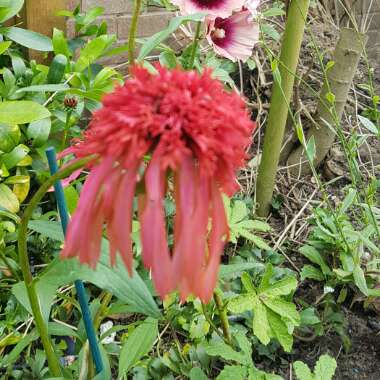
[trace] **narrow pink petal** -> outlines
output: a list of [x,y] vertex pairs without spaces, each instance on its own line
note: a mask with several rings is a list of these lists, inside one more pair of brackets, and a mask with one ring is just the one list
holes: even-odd
[[174,290],[175,286],[173,279],[173,267],[167,243],[165,220],[163,205],[165,181],[165,173],[160,166],[160,158],[156,153],[149,164],[145,174],[146,194],[145,206],[141,216],[141,236],[143,251],[143,260],[145,265],[152,270],[153,279],[157,292],[162,298]]
[[132,251],[131,230],[132,224],[133,202],[135,191],[137,176],[137,163],[129,169],[124,174],[119,186],[120,186],[114,201],[114,208],[115,208],[112,220],[110,222],[113,237],[119,253],[131,276],[132,274],[132,263],[133,259]]
[[218,270],[220,261],[220,257],[224,247],[226,238],[228,235],[228,227],[223,203],[221,195],[217,185],[213,182],[211,191],[212,203],[212,226],[209,241],[209,253],[207,265],[202,277],[200,293],[199,295],[203,302],[209,302],[211,298],[217,282]]

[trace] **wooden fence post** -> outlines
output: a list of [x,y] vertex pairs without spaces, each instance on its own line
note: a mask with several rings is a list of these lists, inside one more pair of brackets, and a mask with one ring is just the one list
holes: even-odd
[[[57,11],[65,9],[66,5],[66,0],[25,0],[25,18],[24,27],[48,36],[51,36],[54,27],[64,31],[66,26],[65,17],[55,15]],[[42,57],[40,53],[30,50],[30,58],[36,59],[41,61]]]

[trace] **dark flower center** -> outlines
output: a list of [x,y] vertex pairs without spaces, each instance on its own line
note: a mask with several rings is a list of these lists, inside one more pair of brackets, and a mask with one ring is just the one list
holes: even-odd
[[222,7],[225,4],[226,0],[191,0],[200,8],[209,9],[213,9]]

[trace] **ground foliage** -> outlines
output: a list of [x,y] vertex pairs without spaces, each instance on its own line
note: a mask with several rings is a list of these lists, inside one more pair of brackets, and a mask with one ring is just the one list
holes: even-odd
[[[110,267],[105,239],[102,258],[95,273],[75,260],[60,261],[57,257],[63,240],[52,192],[46,196],[34,213],[28,238],[30,261],[42,302],[41,306],[57,351],[65,368],[65,378],[92,378],[93,372],[83,325],[72,282],[79,278],[86,281],[95,326],[100,332],[101,347],[108,378],[161,379],[270,379],[329,380],[334,374],[336,379],[375,379],[379,377],[379,287],[379,191],[380,171],[378,98],[374,89],[377,84],[364,57],[357,74],[342,123],[344,141],[338,139],[316,176],[293,177],[284,163],[279,169],[271,215],[266,221],[254,217],[256,171],[269,103],[271,84],[276,74],[276,61],[286,10],[282,3],[263,3],[260,19],[261,41],[250,60],[243,67],[217,57],[202,44],[196,55],[195,67],[211,66],[218,78],[244,94],[260,127],[254,137],[251,160],[238,176],[242,189],[236,197],[224,201],[232,234],[222,259],[217,293],[207,306],[192,297],[182,304],[175,293],[162,302],[156,296],[148,272],[142,268],[138,221],[134,221],[132,238],[136,255],[134,276],[130,279],[123,266]],[[31,196],[49,175],[44,153],[45,147],[54,146],[60,151],[86,127],[89,116],[98,107],[101,96],[123,80],[125,65],[114,68],[98,65],[99,59],[122,53],[127,47],[113,47],[114,37],[107,34],[106,24],[95,23],[102,10],[97,7],[86,14],[63,12],[76,21],[77,38],[68,40],[62,32],[55,29],[52,40],[34,34],[30,36],[42,50],[52,51],[53,61],[45,64],[27,61],[22,36],[3,33],[5,40],[0,43],[2,75],[1,81],[0,126],[0,353],[1,379],[46,379],[51,378],[31,315],[18,263],[16,243],[20,215]],[[303,121],[312,118],[323,76],[317,57],[319,53],[327,66],[339,31],[330,11],[316,2],[311,9],[299,66],[299,76],[294,93],[293,110]],[[188,63],[188,37],[195,17],[176,17],[168,29],[142,43],[139,59],[148,58],[158,48],[160,63],[169,67]],[[64,190],[70,211],[75,210],[82,183],[82,176]],[[173,50],[163,43],[174,31],[183,47]],[[165,206],[167,216],[170,221],[176,211],[173,201],[167,198]],[[228,319],[229,336],[225,334],[225,315]],[[19,11],[20,1],[13,7],[13,15]],[[298,144],[297,134],[293,135],[292,144]],[[152,69],[149,58],[143,64]]]

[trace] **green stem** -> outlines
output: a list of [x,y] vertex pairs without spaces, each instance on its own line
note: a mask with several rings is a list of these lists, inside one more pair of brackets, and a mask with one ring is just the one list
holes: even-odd
[[40,303],[31,271],[27,249],[27,240],[28,224],[35,208],[49,189],[55,182],[68,176],[75,171],[81,168],[96,156],[90,156],[85,158],[78,160],[59,171],[40,186],[38,190],[34,195],[25,210],[21,220],[18,236],[18,247],[19,261],[28,296],[36,326],[39,333],[44,350],[47,358],[49,368],[53,377],[59,377],[62,375],[59,361],[55,353],[51,342],[49,338],[47,326],[44,321],[41,310]]
[[216,289],[213,296],[219,315],[221,321],[221,325],[225,341],[229,344],[231,344],[231,336],[229,327],[229,323],[226,309],[222,299],[221,293],[219,289]]
[[200,21],[198,21],[196,25],[196,29],[193,42],[188,65],[188,69],[190,69],[190,70],[194,68],[195,59],[200,35],[202,22]]
[[72,110],[68,110],[66,115],[66,119],[64,129],[64,134],[60,149],[60,151],[64,150],[66,146],[67,139],[69,130],[70,128],[70,119],[73,111]]
[[138,20],[141,8],[142,2],[142,0],[135,0],[134,10],[133,13],[131,23],[128,40],[128,55],[129,65],[131,66],[135,63],[135,59],[134,55],[135,51],[135,43],[137,28]]
[[267,216],[269,212],[274,189],[275,180],[288,113],[288,106],[292,97],[293,87],[304,31],[309,5],[309,0],[291,0],[281,50],[279,69],[281,81],[277,80],[274,81],[267,127],[265,132],[262,156],[258,174],[256,192],[257,196],[258,208],[257,212],[259,216]]

